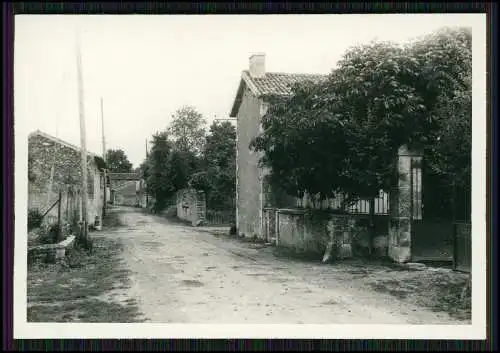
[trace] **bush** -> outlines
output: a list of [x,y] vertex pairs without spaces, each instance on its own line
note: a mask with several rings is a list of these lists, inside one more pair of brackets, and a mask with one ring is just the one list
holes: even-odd
[[41,212],[37,209],[33,209],[35,210],[29,210],[28,213],[28,230],[31,230],[40,227],[43,219]]
[[42,233],[39,238],[41,243],[44,244],[53,244],[57,243],[58,237],[58,225],[57,223],[53,223],[43,227],[44,228]]

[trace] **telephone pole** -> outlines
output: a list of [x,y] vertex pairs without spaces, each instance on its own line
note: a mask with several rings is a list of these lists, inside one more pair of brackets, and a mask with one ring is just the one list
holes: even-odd
[[[103,193],[103,204],[102,215],[102,219],[104,218],[106,214],[107,196],[107,176],[106,165],[103,170],[103,178],[104,182]],[[101,96],[100,105],[101,109],[102,137],[102,146],[103,152],[102,150],[103,158],[103,159],[106,164],[106,147],[105,140],[104,123],[103,104],[103,100]]]
[[82,179],[82,232],[81,236],[85,246],[89,246],[88,231],[88,214],[87,214],[88,198],[87,163],[86,134],[84,100],[82,65],[80,42],[80,36],[77,29],[76,38],[76,44],[77,68],[79,108],[80,131],[81,147],[81,157]]

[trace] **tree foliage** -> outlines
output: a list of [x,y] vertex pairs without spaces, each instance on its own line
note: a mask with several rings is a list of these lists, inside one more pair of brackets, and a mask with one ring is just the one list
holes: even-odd
[[417,60],[421,68],[419,84],[422,94],[428,103],[427,114],[432,123],[431,128],[427,130],[428,138],[424,147],[425,155],[430,171],[448,181],[460,186],[470,186],[472,135],[472,35],[470,30],[466,28],[450,29],[446,28],[424,37],[408,49],[409,54]]
[[168,133],[174,144],[175,149],[181,151],[189,151],[198,156],[202,151],[205,138],[205,127],[206,121],[202,115],[193,107],[189,106],[183,106],[175,112],[175,113],[172,117],[173,119],[168,128]]
[[146,161],[142,164],[141,164],[146,181],[147,189],[148,193],[154,197],[156,201],[155,207],[159,210],[162,210],[167,204],[168,200],[172,195],[174,191],[171,181],[168,174],[168,162],[172,149],[172,145],[166,132],[160,132],[152,136],[151,149]]
[[124,151],[120,149],[109,149],[106,154],[106,164],[109,172],[122,173],[132,172],[132,163],[128,159]]
[[183,107],[175,113],[173,120],[166,129],[153,135],[151,146],[151,150],[146,159],[141,165],[140,169],[147,182],[148,191],[156,200],[155,209],[161,210],[168,206],[177,191],[189,186],[189,181],[194,174],[199,171],[201,164],[200,149],[203,145],[205,136],[204,127],[204,118],[191,107]]
[[172,137],[170,128],[154,135],[151,144],[151,150],[146,159],[139,167],[147,183],[148,191],[156,200],[156,208],[160,210],[165,208],[178,190],[189,187],[204,191],[207,197],[208,207],[220,208],[227,207],[229,202],[234,198],[235,190],[235,170],[236,166],[235,155],[236,134],[235,127],[228,122],[220,123],[214,122],[210,127],[208,136],[203,136],[204,142],[199,144],[204,147],[199,156],[195,150],[184,145],[185,140],[178,137]]
[[471,38],[469,29],[444,29],[406,46],[400,46],[387,42],[375,42],[349,49],[333,71],[320,83],[305,82],[294,87],[292,96],[283,98],[270,97],[270,108],[262,121],[263,133],[252,141],[250,147],[265,154],[260,163],[271,168],[271,184],[279,185],[291,195],[300,195],[305,191],[327,197],[338,191],[346,192],[353,197],[375,197],[380,189],[388,190],[394,183],[394,158],[399,147],[405,143],[411,148],[423,150],[434,172],[443,175],[465,175],[470,165],[471,73]]
[[199,172],[193,174],[190,181],[190,185],[199,190],[203,190],[207,197],[207,203],[209,207],[217,208],[232,207],[229,203],[235,198],[236,140],[236,131],[234,126],[229,122],[218,123],[214,122],[210,127],[209,133],[206,138],[205,146],[203,154],[202,167]]

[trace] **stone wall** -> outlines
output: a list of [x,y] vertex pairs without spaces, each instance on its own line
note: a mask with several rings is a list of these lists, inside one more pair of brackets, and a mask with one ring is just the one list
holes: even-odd
[[[335,214],[327,211],[290,209],[280,209],[275,211],[276,217],[277,246],[290,249],[297,253],[324,255],[330,245],[332,258],[347,258],[355,256],[363,256],[369,253],[370,249],[369,219],[365,216]],[[387,217],[377,217],[377,235],[374,240],[375,249],[380,256],[387,256]],[[270,214],[265,220],[273,219]],[[267,210],[268,215],[272,210]]]
[[205,218],[206,208],[206,204],[205,197],[203,193],[194,189],[182,189],[177,192],[176,198],[176,202],[177,216],[179,219],[191,222],[192,225],[196,226],[203,222]]
[[[28,154],[29,158],[28,169],[29,176],[28,181],[28,210],[38,209],[42,213],[58,199],[59,190],[63,197],[61,204],[63,217],[69,218],[64,221],[69,221],[81,207],[81,191],[82,177],[80,152],[69,144],[55,140],[42,134],[35,133],[29,136],[28,145]],[[96,218],[101,216],[103,200],[103,185],[101,173],[93,156],[89,154],[87,166],[88,187],[86,191],[88,195],[88,224],[93,224]],[[57,205],[47,214],[46,221],[50,222],[57,221]],[[52,165],[54,169],[52,183],[52,192],[49,194]]]

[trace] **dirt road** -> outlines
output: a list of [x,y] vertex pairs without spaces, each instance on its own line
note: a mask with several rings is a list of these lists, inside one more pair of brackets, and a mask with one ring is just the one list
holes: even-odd
[[[112,211],[119,212],[123,226],[106,233],[106,237],[119,238],[124,247],[123,257],[132,274],[130,278],[131,287],[122,294],[136,300],[147,322],[170,323],[299,323],[322,324],[332,323],[413,324],[465,324],[469,322],[453,319],[446,313],[435,312],[413,304],[394,293],[385,293],[373,290],[367,283],[367,277],[372,275],[361,268],[351,265],[329,265],[293,260],[273,255],[273,248],[239,241],[225,237],[217,237],[201,228],[195,228],[170,222],[163,218],[124,208]],[[380,268],[378,272],[371,272],[380,281],[390,281],[397,271]]]

